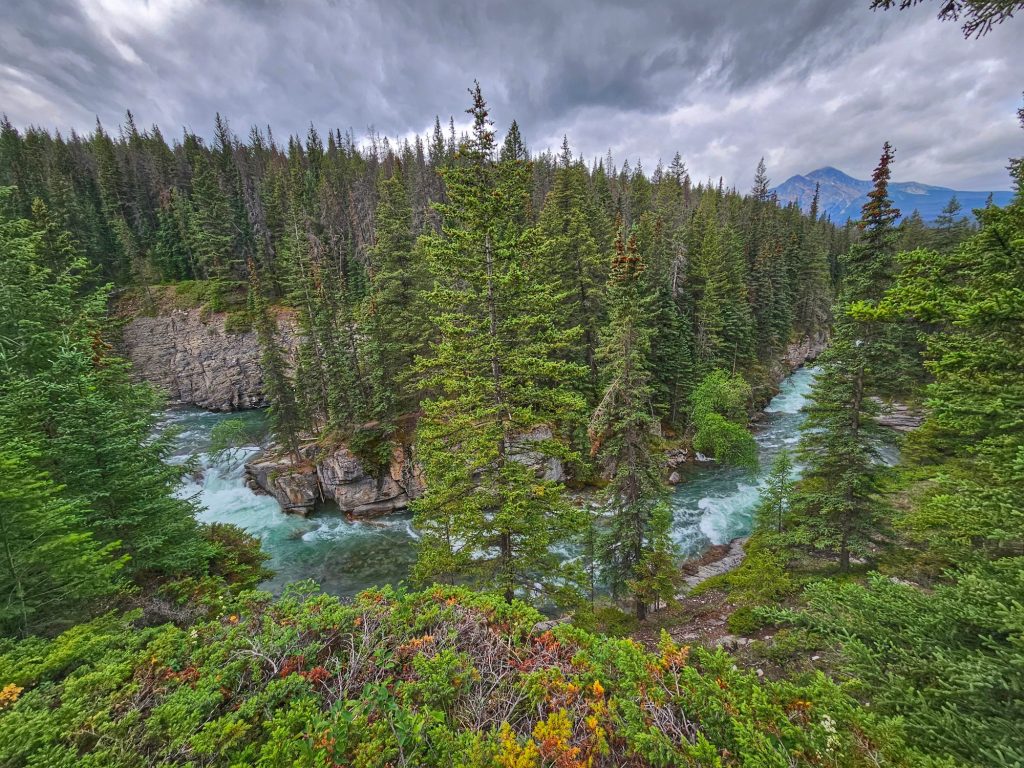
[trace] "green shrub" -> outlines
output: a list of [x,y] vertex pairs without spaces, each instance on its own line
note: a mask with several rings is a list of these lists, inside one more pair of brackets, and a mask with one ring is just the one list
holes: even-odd
[[0,642],[0,746],[5,768],[41,765],[93,768],[142,768],[149,765],[262,766],[488,766],[679,766],[684,765],[909,766],[897,724],[866,715],[843,690],[820,675],[803,684],[763,681],[736,666],[728,653],[678,647],[665,634],[656,653],[648,653],[632,640],[600,637],[566,624],[538,635],[530,629],[542,616],[524,604],[456,588],[435,587],[412,595],[388,589],[365,591],[348,605],[320,593],[310,582],[292,585],[279,600],[252,591],[226,601],[222,615],[187,627],[138,628],[135,617],[108,617],[76,628],[50,641]]
[[798,587],[786,569],[786,556],[771,550],[749,546],[743,561],[737,568],[725,575],[724,579],[731,601],[741,605],[752,606],[776,603],[795,592]]
[[239,310],[228,313],[225,318],[224,327],[225,332],[240,334],[248,332],[252,330],[252,318],[248,311],[244,310]]
[[623,611],[613,605],[600,605],[593,609],[588,606],[577,610],[573,615],[573,625],[582,629],[614,637],[625,637],[635,632],[640,624],[632,614]]
[[762,626],[760,619],[756,616],[753,608],[748,606],[740,606],[733,611],[727,618],[727,626],[732,633],[738,635],[750,635]]
[[174,306],[184,309],[197,308],[207,303],[212,297],[212,282],[203,280],[188,280],[173,284],[171,291],[171,299]]

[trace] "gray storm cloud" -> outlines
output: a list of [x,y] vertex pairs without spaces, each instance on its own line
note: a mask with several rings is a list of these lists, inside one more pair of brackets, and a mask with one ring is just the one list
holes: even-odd
[[872,168],[884,139],[898,147],[896,177],[963,188],[1006,188],[1005,158],[1021,154],[1024,141],[1013,115],[1024,86],[1024,47],[1018,45],[1024,22],[1011,21],[980,41],[964,41],[955,25],[940,24],[927,6],[902,14],[872,14],[866,0],[735,0],[713,4],[695,0],[614,3],[597,0],[502,3],[461,0],[399,0],[394,2],[130,0],[16,0],[8,5],[0,32],[0,107],[15,124],[88,131],[97,117],[114,126],[130,108],[141,125],[158,124],[171,136],[186,128],[207,134],[218,111],[242,134],[252,124],[271,125],[277,134],[304,133],[309,125],[399,136],[426,130],[435,115],[461,117],[471,80],[480,79],[500,129],[517,118],[532,149],[556,148],[565,133],[576,151],[592,158],[611,149],[617,160],[641,161],[648,168],[680,151],[696,177],[716,177],[745,188],[762,154],[775,181],[826,164],[863,176]]

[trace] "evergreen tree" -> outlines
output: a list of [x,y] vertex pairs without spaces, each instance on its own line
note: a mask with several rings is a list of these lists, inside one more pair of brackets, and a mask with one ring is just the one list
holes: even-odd
[[884,326],[870,317],[870,309],[890,285],[894,269],[892,249],[893,223],[899,215],[887,195],[893,152],[886,142],[879,164],[873,175],[874,185],[863,208],[861,222],[862,240],[851,247],[843,262],[843,284],[835,313],[836,321],[831,345],[820,359],[822,370],[813,387],[798,454],[807,466],[796,502],[801,518],[799,531],[803,544],[838,554],[842,571],[849,569],[851,553],[864,554],[870,542],[878,536],[885,505],[878,499],[879,483],[883,471],[878,450],[882,434],[875,418],[880,410],[871,395],[892,372],[892,341]]
[[820,185],[816,184],[815,192],[807,220],[800,224],[799,247],[795,272],[794,325],[799,334],[804,337],[823,332],[829,327],[832,292],[828,247],[818,215],[820,195]]
[[390,178],[381,180],[375,222],[376,243],[370,251],[370,289],[363,312],[370,342],[374,345],[374,368],[379,379],[373,389],[378,393],[390,392],[395,405],[379,410],[378,418],[387,418],[413,410],[417,402],[412,379],[415,357],[423,351],[429,332],[421,299],[430,282],[421,255],[417,253],[412,225],[413,212],[408,200],[400,167]]
[[280,344],[278,324],[268,304],[255,262],[250,258],[249,268],[249,310],[260,346],[261,354],[260,358],[265,394],[270,403],[269,414],[275,438],[290,451],[295,461],[299,461],[298,439],[302,428],[300,414],[294,390],[294,384],[288,373],[285,353]]
[[758,202],[766,202],[769,197],[768,187],[769,181],[763,156],[759,161],[756,171],[753,186],[751,192],[751,196]]
[[165,464],[169,446],[166,439],[151,439],[158,399],[150,389],[130,384],[124,363],[112,355],[103,333],[107,326],[107,291],[86,291],[84,284],[85,261],[77,256],[63,271],[55,272],[42,263],[38,250],[43,235],[26,220],[0,218],[0,300],[6,311],[0,315],[0,443],[17,443],[30,458],[30,466],[65,488],[64,496],[72,501],[84,528],[102,543],[121,542],[118,551],[132,556],[127,569],[140,581],[156,573],[171,574],[202,571],[209,553],[199,534],[192,503],[173,496],[186,467]]
[[224,282],[237,276],[236,261],[238,257],[234,249],[234,237],[233,218],[230,204],[222,188],[218,170],[213,160],[202,151],[197,137],[186,135],[186,152],[190,155],[193,168],[192,189],[187,220],[187,245],[204,277],[213,281],[216,287],[213,304],[215,309],[219,309],[225,287]]
[[611,516],[600,548],[605,577],[614,595],[632,594],[636,618],[645,620],[649,604],[673,595],[673,575],[676,571],[669,534],[672,520],[662,473],[661,456],[655,435],[658,424],[653,412],[650,364],[652,338],[651,301],[644,293],[643,273],[646,268],[633,236],[624,244],[621,233],[616,241],[607,291],[610,319],[601,347],[602,379],[606,382],[604,394],[590,421],[591,450],[612,473],[606,493]]
[[691,258],[690,271],[696,300],[695,315],[695,354],[699,373],[705,374],[715,368],[734,370],[750,360],[753,352],[753,321],[744,273],[742,250],[737,234],[729,227],[721,227],[718,220],[718,196],[714,193],[705,193],[689,232]]
[[[971,224],[967,217],[962,215],[962,206],[954,194],[935,220],[930,246],[939,251],[951,251],[971,233]],[[906,252],[915,248],[904,248]]]
[[587,214],[589,206],[583,167],[569,164],[556,170],[554,187],[548,195],[541,213],[536,234],[538,242],[538,279],[547,280],[554,278],[561,294],[562,316],[567,330],[581,328],[582,338],[579,353],[572,356],[572,361],[586,366],[589,375],[580,390],[589,403],[595,402],[598,395],[598,368],[596,358],[598,331],[604,309],[602,294],[607,267]]
[[1024,475],[1018,471],[1024,446],[1024,431],[1019,416],[1024,406],[1024,377],[1019,364],[1024,355],[1021,319],[1024,315],[1024,261],[1024,190],[1005,208],[990,207],[978,211],[981,228],[957,248],[948,252],[920,250],[900,256],[904,270],[879,308],[882,319],[899,321],[909,317],[927,330],[925,352],[928,368],[935,377],[924,390],[929,413],[925,423],[909,440],[908,453],[916,459],[920,471],[934,476],[920,504],[902,521],[914,535],[923,539],[948,563],[971,564],[1019,554],[1024,540]]
[[793,477],[793,466],[789,450],[782,448],[773,463],[765,485],[761,492],[759,504],[755,514],[755,522],[758,529],[772,531],[779,534],[783,533],[787,516],[791,508],[795,483]]
[[494,136],[479,85],[472,92],[473,136],[459,148],[460,162],[442,171],[449,201],[441,205],[442,235],[425,234],[422,243],[437,283],[429,298],[431,314],[438,329],[438,340],[420,364],[427,393],[417,443],[427,485],[426,495],[415,503],[416,525],[422,536],[416,572],[419,579],[469,577],[482,586],[498,590],[508,599],[535,594],[538,585],[552,590],[566,583],[558,576],[563,570],[551,548],[579,528],[576,514],[564,499],[559,483],[538,475],[527,454],[549,457],[566,456],[556,431],[553,439],[527,441],[575,418],[583,405],[568,385],[581,373],[578,367],[563,361],[567,346],[575,341],[574,335],[559,331],[557,294],[526,269],[525,233],[518,223],[522,217],[521,177],[530,171],[522,161],[493,162]]
[[88,618],[98,600],[113,596],[120,588],[118,573],[127,558],[116,558],[117,541],[102,546],[87,532],[72,503],[61,497],[60,491],[46,475],[32,470],[23,457],[32,453],[23,445],[8,443],[0,451],[0,466],[4,479],[0,492],[0,636],[48,633],[65,628],[76,621]]

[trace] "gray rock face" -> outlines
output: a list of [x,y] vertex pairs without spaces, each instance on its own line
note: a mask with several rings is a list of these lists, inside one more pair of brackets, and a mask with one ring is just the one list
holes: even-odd
[[509,458],[533,469],[545,480],[555,482],[564,482],[566,478],[563,462],[558,458],[547,456],[539,451],[530,448],[530,444],[550,440],[554,437],[552,429],[548,426],[542,425],[522,435],[510,444],[508,451]]
[[343,445],[318,461],[317,473],[324,496],[333,499],[343,511],[358,516],[374,516],[404,509],[424,491],[420,467],[412,460],[410,448],[395,445],[393,449],[390,463],[386,471],[377,476],[367,473],[359,459]]
[[828,342],[828,335],[821,333],[814,336],[807,336],[788,345],[781,361],[788,370],[783,371],[783,377],[805,364],[814,361],[824,350]]
[[[343,445],[326,451],[314,444],[301,449],[302,461],[297,464],[291,456],[264,454],[245,465],[249,486],[274,496],[286,512],[305,515],[311,513],[320,500],[333,500],[343,512],[359,517],[371,517],[405,509],[412,500],[422,495],[425,487],[421,466],[416,462],[410,446],[393,445],[389,466],[378,475],[369,472],[358,457]],[[565,480],[563,463],[529,447],[531,443],[552,439],[552,431],[547,427],[538,427],[517,440],[510,450],[509,457],[534,469],[539,477],[558,482]]]
[[[714,576],[729,572],[739,566],[743,561],[745,554],[743,545],[746,541],[746,536],[732,541],[727,552],[720,558],[704,565],[700,566],[695,574],[686,576],[682,579],[690,590]],[[685,597],[685,592],[678,597]]]
[[333,500],[342,512],[361,517],[370,517],[404,509],[424,491],[419,466],[412,460],[411,449],[401,446],[394,446],[389,467],[379,477],[367,472],[361,461],[343,445],[327,452],[315,446],[308,446],[302,450],[302,462],[297,465],[291,456],[260,456],[245,466],[250,486],[274,496],[286,512],[305,515],[310,513],[320,500]]
[[[167,393],[172,403],[194,405],[213,411],[230,411],[266,406],[260,362],[260,348],[255,332],[232,333],[225,330],[226,315],[216,313],[203,318],[199,309],[182,309],[154,317],[136,316],[125,325],[122,335],[123,351],[132,364],[133,375],[139,380],[148,382]],[[281,340],[287,350],[296,347],[294,324],[287,315],[279,320]]]
[[305,461],[298,465],[291,456],[276,456],[264,458],[258,457],[245,465],[247,483],[253,490],[266,492],[274,497],[285,512],[304,516],[312,512],[317,502],[321,500],[321,492],[315,465]]
[[913,409],[904,404],[898,403],[882,404],[881,411],[876,418],[877,424],[901,432],[909,432],[919,427],[924,419],[924,415],[921,411]]

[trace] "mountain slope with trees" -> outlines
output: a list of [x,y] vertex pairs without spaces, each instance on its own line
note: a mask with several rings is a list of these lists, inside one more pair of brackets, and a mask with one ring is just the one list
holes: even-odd
[[[218,115],[211,143],[191,133],[169,144],[157,128],[139,130],[130,114],[115,136],[101,126],[84,138],[0,124],[0,461],[6,481],[0,500],[0,759],[8,766],[620,766],[625,765],[978,766],[1019,764],[1021,664],[1021,360],[1024,164],[1013,160],[1014,200],[980,210],[976,228],[949,205],[935,226],[899,214],[890,191],[891,148],[886,144],[858,224],[838,227],[821,216],[820,189],[806,214],[772,195],[763,162],[748,193],[692,181],[680,156],[650,172],[606,159],[587,165],[571,152],[530,154],[514,122],[499,143],[479,85],[473,88],[469,135],[442,131],[396,145],[372,135],[364,146],[337,132],[278,140],[256,128],[242,142]],[[412,444],[427,484],[413,511],[421,536],[415,590],[368,590],[348,605],[299,583],[277,598],[252,590],[265,576],[259,543],[235,527],[197,523],[195,503],[175,495],[187,467],[167,463],[168,436],[154,437],[159,395],[134,382],[115,351],[114,299],[156,312],[156,294],[170,292],[257,335],[277,450],[299,464],[309,451],[347,446],[366,466],[386,467],[396,445]],[[744,564],[718,579],[737,608],[729,628],[761,633],[745,658],[662,639],[656,650],[565,623],[550,630],[535,607],[572,607],[576,624],[598,624],[596,607],[631,609],[640,622],[678,590],[662,456],[681,444],[742,468],[757,463],[748,421],[771,391],[787,345],[832,331],[833,343],[822,361],[797,457],[806,474],[797,482],[786,453],[773,468]],[[874,417],[893,400],[912,400],[928,412],[923,426],[904,441],[900,467],[881,462],[886,436]],[[276,319],[286,308],[300,333],[294,354],[286,353]],[[565,484],[600,492],[591,508],[573,502]]]

